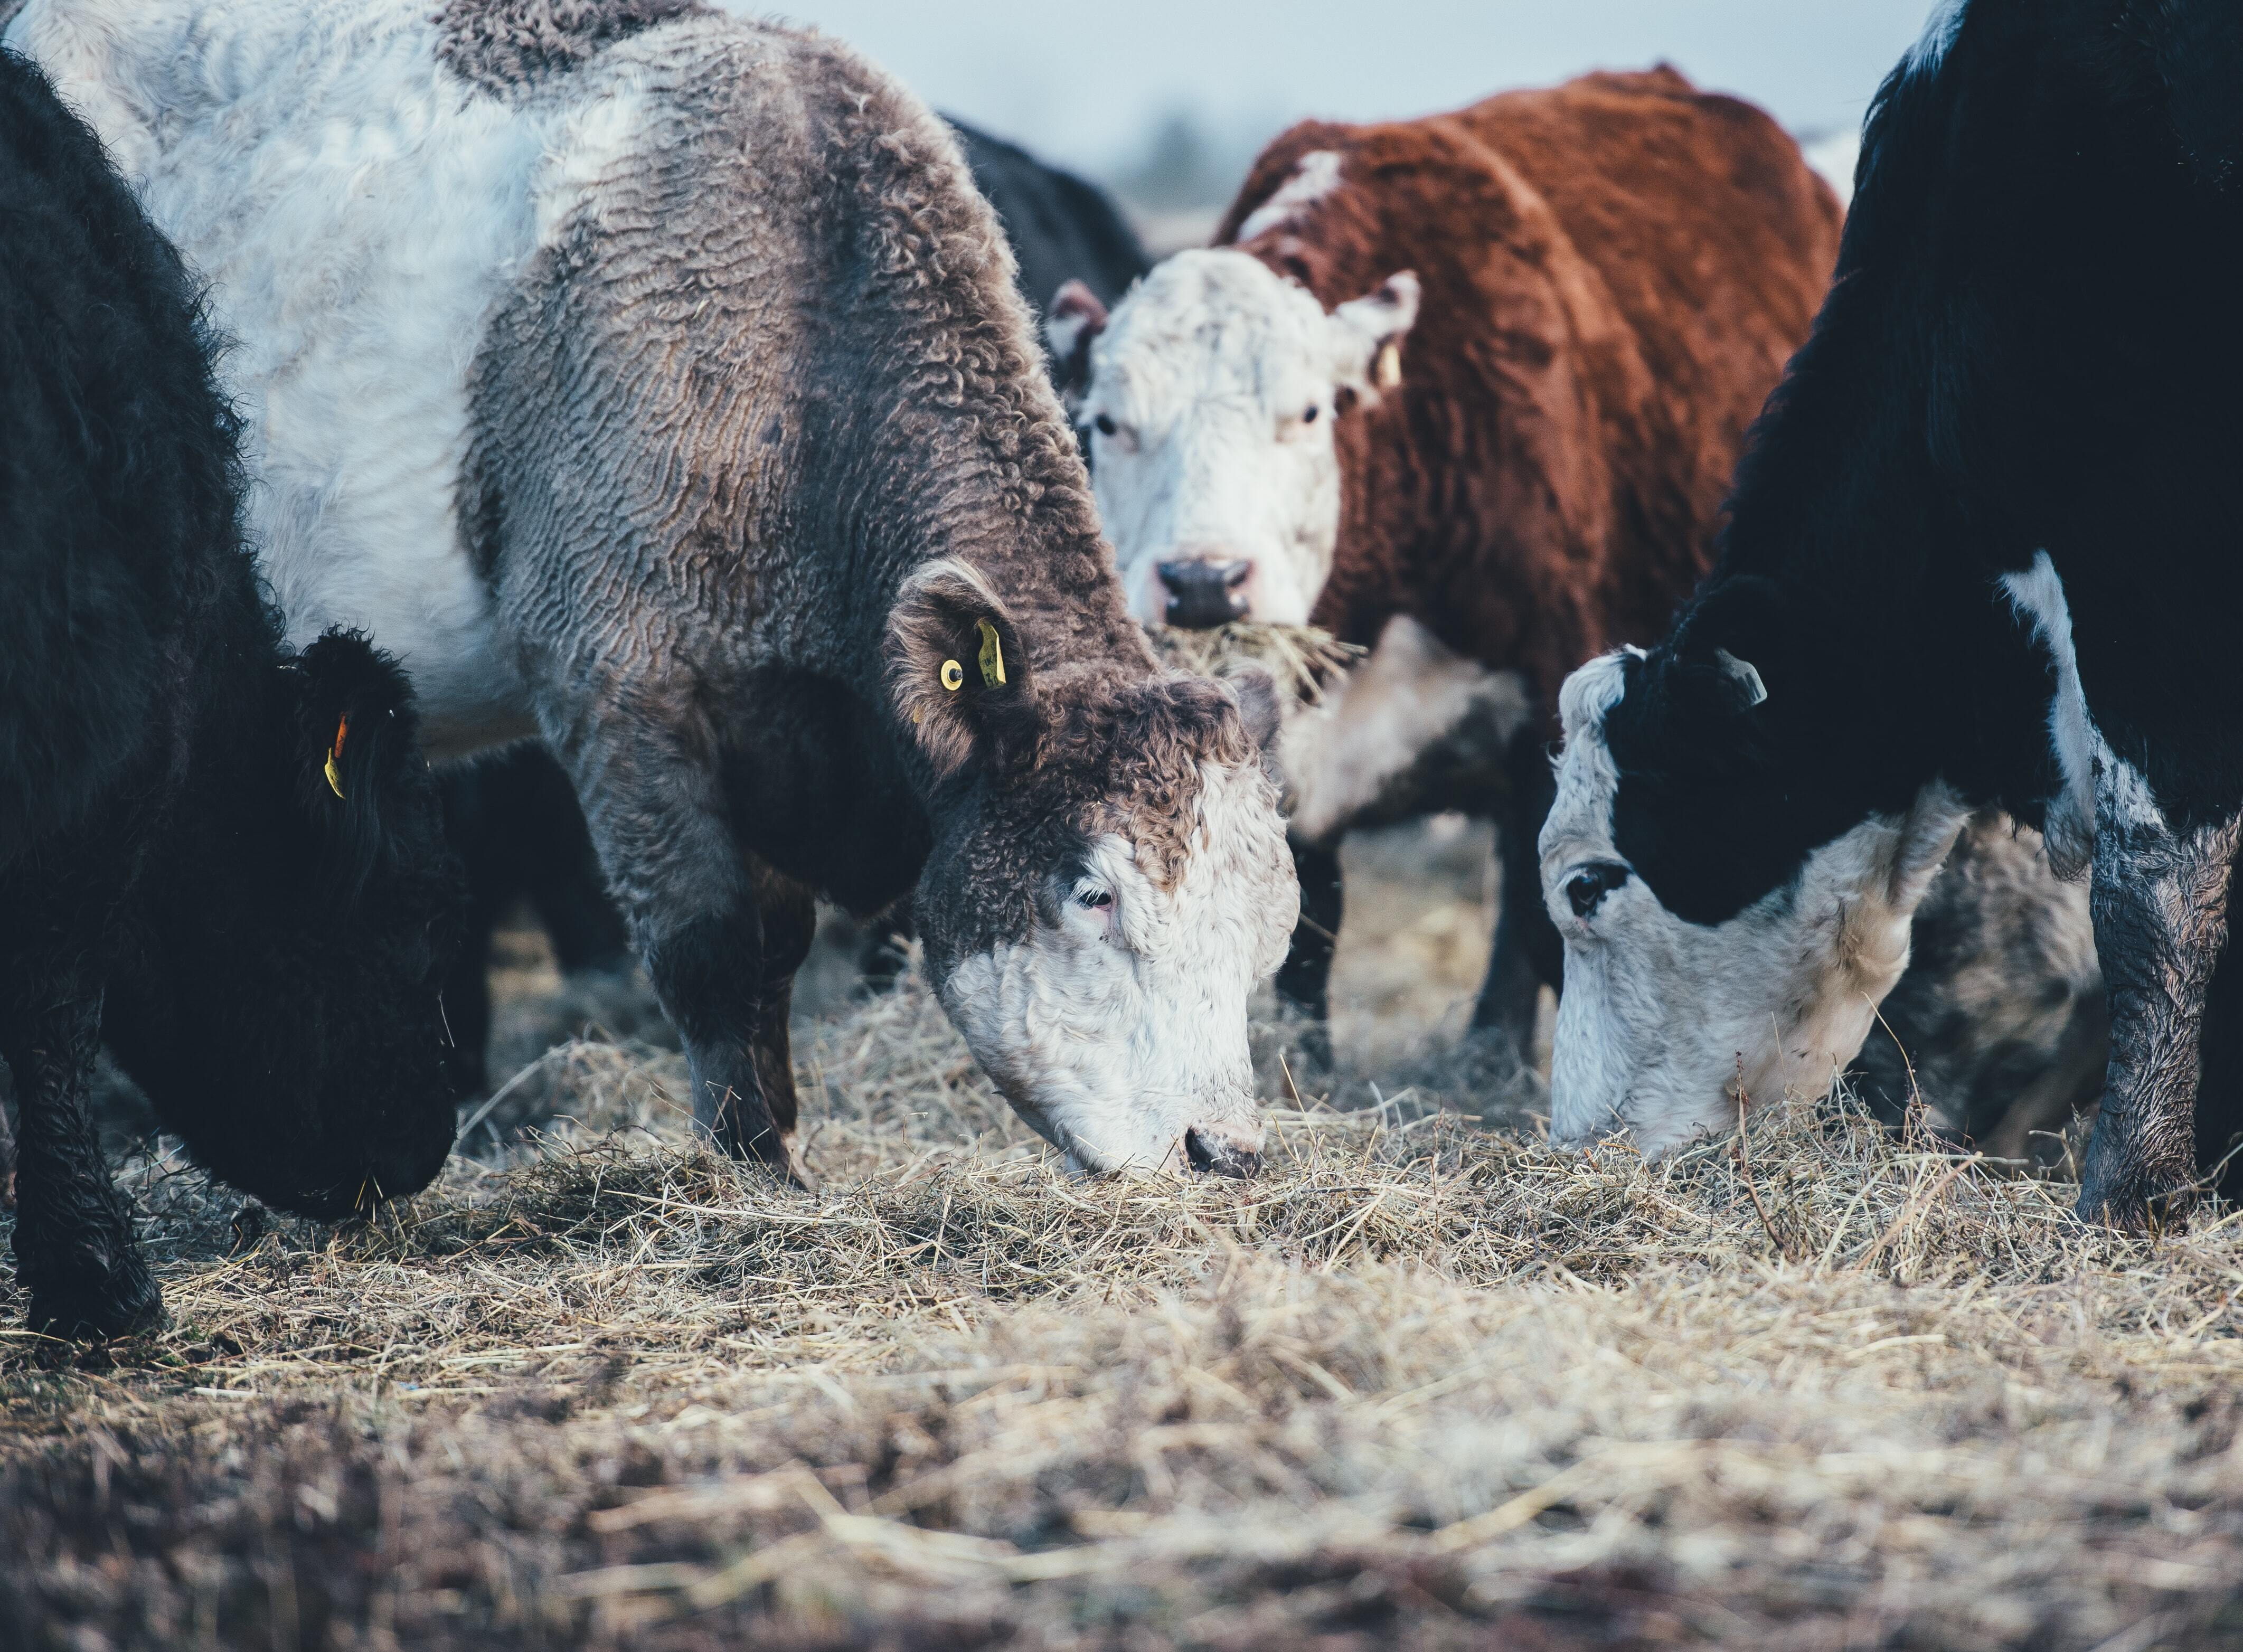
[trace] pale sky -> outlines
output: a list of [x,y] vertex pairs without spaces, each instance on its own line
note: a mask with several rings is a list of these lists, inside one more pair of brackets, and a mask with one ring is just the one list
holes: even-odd
[[1047,0],[804,0],[778,4],[726,0],[738,10],[813,23],[854,44],[940,108],[1094,175],[1108,174],[1138,152],[1149,128],[1167,111],[1189,107],[1210,131],[1256,145],[1303,115],[1364,120],[1428,113],[1507,87],[1547,83],[1592,67],[1640,67],[1666,57],[1701,84],[1760,101],[1793,130],[1811,134],[1856,125],[1879,80],[1921,32],[1930,0],[1359,0],[1242,3],[1236,0],[1118,0],[1095,6]]

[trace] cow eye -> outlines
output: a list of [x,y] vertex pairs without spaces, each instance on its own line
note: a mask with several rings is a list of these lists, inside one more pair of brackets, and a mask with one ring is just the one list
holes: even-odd
[[1094,887],[1082,888],[1076,893],[1075,899],[1079,905],[1088,910],[1101,912],[1109,910],[1115,902],[1111,891]]
[[1302,415],[1302,423],[1306,424],[1313,424],[1319,416],[1320,409],[1319,405],[1311,403]]
[[1110,437],[1115,435],[1118,428],[1111,415],[1102,413],[1095,417],[1095,427],[1099,434]]

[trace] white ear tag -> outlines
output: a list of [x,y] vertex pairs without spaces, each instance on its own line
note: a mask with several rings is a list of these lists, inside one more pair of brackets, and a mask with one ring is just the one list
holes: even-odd
[[1767,701],[1769,697],[1762,678],[1755,667],[1748,662],[1738,658],[1725,649],[1715,650],[1715,656],[1726,671],[1743,683],[1751,696],[1750,704],[1754,708]]

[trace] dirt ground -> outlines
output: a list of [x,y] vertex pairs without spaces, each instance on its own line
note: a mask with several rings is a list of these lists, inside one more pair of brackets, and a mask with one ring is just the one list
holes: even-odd
[[[505,948],[494,1071],[517,1066],[436,1188],[354,1228],[275,1221],[148,1143],[125,1163],[173,1316],[164,1334],[92,1351],[41,1344],[0,1264],[0,1648],[1382,1648],[1655,1646],[2145,1649],[2243,1643],[2243,1221],[2216,1212],[2152,1244],[2079,1229],[2063,1185],[2016,1180],[1834,1106],[1776,1108],[1752,1133],[1648,1170],[1623,1152],[1552,1154],[1515,1092],[1498,1106],[1469,1060],[1450,1060],[1486,951],[1492,876],[1484,831],[1443,823],[1351,846],[1349,924],[1334,981],[1337,1073],[1296,1096],[1283,1025],[1259,1030],[1273,1150],[1256,1183],[1070,1182],[987,1086],[918,981],[871,1001],[853,994],[839,926],[805,975],[797,1031],[813,1195],[786,1193],[691,1146],[675,1101],[681,1063],[632,982],[562,981],[531,935]],[[556,1028],[592,1033],[538,1056]]]

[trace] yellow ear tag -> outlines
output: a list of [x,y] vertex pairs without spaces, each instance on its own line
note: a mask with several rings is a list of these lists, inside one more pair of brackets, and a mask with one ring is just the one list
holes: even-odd
[[340,719],[336,737],[324,765],[325,777],[335,796],[340,799],[345,799],[340,782],[338,762],[347,731],[347,715]]
[[1389,341],[1379,351],[1375,365],[1375,382],[1380,390],[1391,390],[1401,383],[1401,361],[1399,346]]
[[979,664],[986,687],[1003,685],[1007,681],[999,633],[992,623],[985,618],[976,622],[983,641],[979,656]]
[[964,674],[962,665],[957,660],[946,660],[941,667],[940,678],[946,690],[955,692],[961,689],[964,682]]

